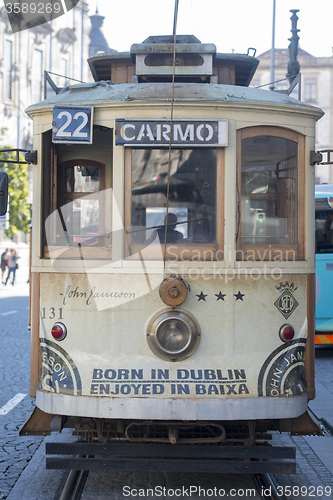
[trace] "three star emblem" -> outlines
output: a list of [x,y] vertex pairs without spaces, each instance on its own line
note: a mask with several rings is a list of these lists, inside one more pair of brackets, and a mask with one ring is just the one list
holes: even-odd
[[[213,295],[217,296],[216,297],[216,301],[220,301],[218,300],[224,301],[227,294],[223,294],[222,291],[219,291],[219,293]],[[206,297],[209,295],[203,293],[205,292],[201,291],[200,294],[196,294],[197,298],[198,296],[198,301],[205,301],[206,303]],[[243,301],[243,296],[244,298],[245,294],[242,294],[239,290],[237,294],[233,294],[235,298],[236,301],[240,300]]]

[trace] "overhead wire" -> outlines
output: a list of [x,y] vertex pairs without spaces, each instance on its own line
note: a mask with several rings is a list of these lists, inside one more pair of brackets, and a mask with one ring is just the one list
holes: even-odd
[[[175,77],[176,55],[177,30],[178,10],[179,4],[179,0],[175,0],[174,14],[173,31],[173,55],[172,78],[172,94],[171,99],[170,122],[170,131],[172,131],[174,104]],[[166,263],[166,255],[167,235],[168,225],[169,207],[170,185],[171,162],[172,140],[172,135],[170,132],[169,147],[168,161],[167,182],[166,205],[165,228],[164,237],[163,260],[163,276],[165,279]]]

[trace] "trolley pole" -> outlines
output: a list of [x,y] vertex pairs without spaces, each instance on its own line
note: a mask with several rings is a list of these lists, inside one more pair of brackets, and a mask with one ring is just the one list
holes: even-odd
[[274,90],[275,70],[275,18],[276,4],[276,0],[273,0],[273,11],[272,32],[272,45],[271,52],[270,73],[270,82],[271,82],[270,86],[270,90]]

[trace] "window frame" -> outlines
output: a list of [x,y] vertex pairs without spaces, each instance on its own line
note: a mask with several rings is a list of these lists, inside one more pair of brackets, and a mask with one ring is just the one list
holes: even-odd
[[308,103],[316,103],[317,101],[317,96],[318,92],[317,88],[318,88],[317,82],[317,78],[308,76],[304,80],[304,101]]
[[43,75],[44,59],[45,59],[44,55],[44,51],[38,47],[34,47],[32,53],[32,86],[31,84],[32,100],[34,102],[40,102],[43,98]]
[[[210,244],[202,243],[184,244],[172,243],[166,244],[166,253],[165,258],[168,260],[180,260],[189,261],[193,260],[200,261],[207,261],[224,260],[218,258],[219,252],[224,251],[224,186],[225,156],[225,148],[217,147],[216,150],[216,211],[215,215],[216,227],[216,242]],[[159,245],[151,245],[148,247],[142,244],[132,243],[129,231],[132,226],[131,222],[132,214],[132,150],[138,148],[132,147],[125,147],[125,258],[131,260],[137,260],[145,248],[145,258],[153,260],[160,258],[161,252]]]
[[[318,251],[320,243],[326,243],[326,240],[320,242],[319,240],[320,230],[324,236],[328,236],[328,233],[331,229],[327,227],[328,232],[323,234],[321,227],[317,227],[319,220],[325,221],[324,226],[327,221],[332,223],[333,219],[330,219],[329,215],[331,214],[333,217],[333,209],[329,206],[327,202],[327,198],[323,197],[324,198],[317,198],[315,201],[315,252],[316,256],[319,255],[324,255],[327,257],[333,254],[333,247],[332,243],[327,247],[327,251],[325,251],[325,245],[323,251]],[[317,214],[321,214],[325,213],[325,219],[321,217],[320,219]]]
[[6,38],[4,41],[4,68],[3,81],[4,97],[4,101],[13,101],[13,86],[14,54],[14,45],[12,40]]
[[[295,260],[297,261],[304,260],[305,217],[304,195],[305,183],[305,136],[293,130],[285,128],[272,126],[254,126],[240,129],[237,132],[237,184],[236,241],[237,260],[245,262],[258,261],[269,261],[273,260],[274,262]],[[242,140],[247,138],[258,137],[260,136],[269,136],[291,140],[297,144],[297,242],[294,246],[289,244],[285,245],[274,244],[260,245],[241,243],[242,227],[244,223],[241,217],[242,187],[241,179],[242,169]]]
[[[45,225],[47,218],[53,214],[64,203],[64,199],[78,199],[87,196],[95,196],[97,200],[100,193],[105,192],[106,180],[106,164],[87,158],[82,158],[82,152],[78,152],[78,156],[72,159],[59,162],[58,145],[51,142],[51,131],[46,131],[43,135],[43,188],[41,217],[42,231],[42,250],[41,254],[44,259],[56,258],[65,259],[82,260],[82,255],[84,259],[95,260],[112,259],[112,246],[81,246],[82,254],[78,246],[70,246],[59,244],[47,244]],[[79,164],[90,166],[96,166],[100,168],[100,190],[94,193],[60,193],[60,184],[64,178],[65,168],[71,165]],[[104,233],[106,218],[105,207],[102,200],[100,201],[102,208],[102,217],[99,222],[100,232]],[[52,223],[52,241],[56,241],[56,233],[57,229],[56,224]]]
[[[78,158],[63,161],[57,165],[58,171],[58,188],[57,197],[62,204],[62,206],[65,199],[69,199],[74,200],[82,198],[86,196],[91,196],[96,195],[96,198],[98,198],[98,194],[105,189],[105,164],[93,160]],[[99,182],[100,188],[98,191],[92,192],[77,192],[73,191],[67,192],[61,190],[60,183],[64,186],[66,178],[65,173],[66,168],[75,166],[91,166],[99,168],[100,174],[100,178]]]

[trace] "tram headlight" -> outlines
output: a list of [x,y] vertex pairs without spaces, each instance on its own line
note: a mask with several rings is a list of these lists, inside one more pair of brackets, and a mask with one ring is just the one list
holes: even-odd
[[54,324],[51,329],[51,333],[54,339],[59,341],[63,340],[66,336],[67,334],[67,330],[66,326],[62,323],[60,322],[58,322]]
[[148,326],[147,333],[147,339],[150,349],[160,358],[170,361],[176,361],[184,359],[192,355],[197,348],[200,340],[200,328],[194,317],[187,312],[178,310],[177,311],[167,310],[153,317]]
[[290,341],[294,338],[295,332],[294,328],[290,325],[289,324],[285,324],[281,326],[279,331],[279,335],[282,341],[286,342]]

